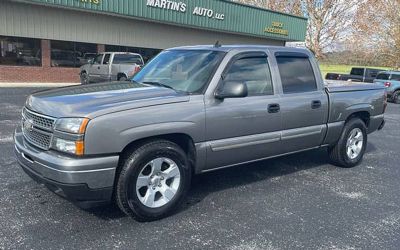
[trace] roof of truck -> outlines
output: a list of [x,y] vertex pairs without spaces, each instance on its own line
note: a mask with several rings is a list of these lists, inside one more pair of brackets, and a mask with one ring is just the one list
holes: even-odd
[[223,45],[219,46],[211,45],[198,45],[194,46],[185,46],[170,48],[170,50],[184,49],[191,50],[208,50],[221,51],[228,52],[234,50],[248,50],[259,49],[276,50],[292,52],[310,52],[308,49],[304,48],[285,47],[281,46],[277,46],[257,45]]

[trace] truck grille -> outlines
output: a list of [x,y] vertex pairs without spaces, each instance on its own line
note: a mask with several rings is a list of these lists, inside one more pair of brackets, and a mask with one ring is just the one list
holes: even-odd
[[25,139],[31,144],[39,148],[46,150],[50,149],[52,139],[53,131],[53,126],[55,122],[54,118],[49,117],[36,113],[24,108],[22,112],[22,131]]

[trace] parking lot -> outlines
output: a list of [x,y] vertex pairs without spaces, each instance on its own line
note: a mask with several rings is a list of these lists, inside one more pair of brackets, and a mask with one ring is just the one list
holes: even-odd
[[370,135],[366,154],[361,165],[351,169],[338,168],[328,163],[327,150],[321,149],[212,172],[195,177],[188,199],[182,208],[173,215],[162,220],[148,223],[139,223],[126,216],[113,206],[84,211],[49,191],[32,180],[22,171],[16,162],[13,151],[13,131],[20,119],[20,112],[27,95],[40,88],[0,88],[0,249],[74,249],[78,248],[93,249],[113,248],[132,249],[300,249],[399,249],[400,243],[400,105],[389,104],[386,116],[386,125],[383,130]]

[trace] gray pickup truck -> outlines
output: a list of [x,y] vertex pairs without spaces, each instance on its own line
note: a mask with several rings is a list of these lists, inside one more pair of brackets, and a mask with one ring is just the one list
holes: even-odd
[[86,84],[91,83],[113,81],[124,81],[140,70],[144,63],[141,55],[139,54],[127,52],[105,52],[97,55],[91,60],[86,64],[80,67],[80,78],[81,84]]
[[326,147],[332,163],[344,167],[353,167],[361,161],[367,145],[367,135],[383,127],[386,102],[383,86],[372,84],[357,84],[347,83],[325,86],[317,62],[307,49],[261,46],[192,46],[169,49],[160,53],[129,81],[60,88],[36,93],[29,96],[23,109],[21,125],[15,131],[15,151],[19,162],[25,172],[57,193],[84,208],[115,201],[123,212],[139,220],[153,220],[166,216],[181,203],[190,186],[192,175],[204,172],[322,147]]

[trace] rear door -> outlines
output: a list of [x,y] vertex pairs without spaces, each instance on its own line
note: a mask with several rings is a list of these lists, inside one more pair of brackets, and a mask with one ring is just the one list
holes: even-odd
[[220,100],[212,98],[211,102],[206,102],[206,140],[208,141],[207,152],[207,169],[221,167],[262,158],[278,153],[280,142],[281,114],[279,111],[279,95],[275,93],[273,86],[269,64],[266,52],[245,52],[238,54],[232,58],[226,67],[219,84],[229,84],[230,81],[240,81],[246,83],[248,88],[248,96],[241,98],[227,98]]
[[[328,116],[328,97],[322,84],[317,84],[316,75],[313,68],[317,67],[317,64],[310,60],[309,55],[295,52],[277,52],[275,55],[282,86],[281,104],[282,122],[282,145],[285,152],[292,152],[315,147],[321,144],[325,135]],[[318,81],[322,80],[319,76]]]

